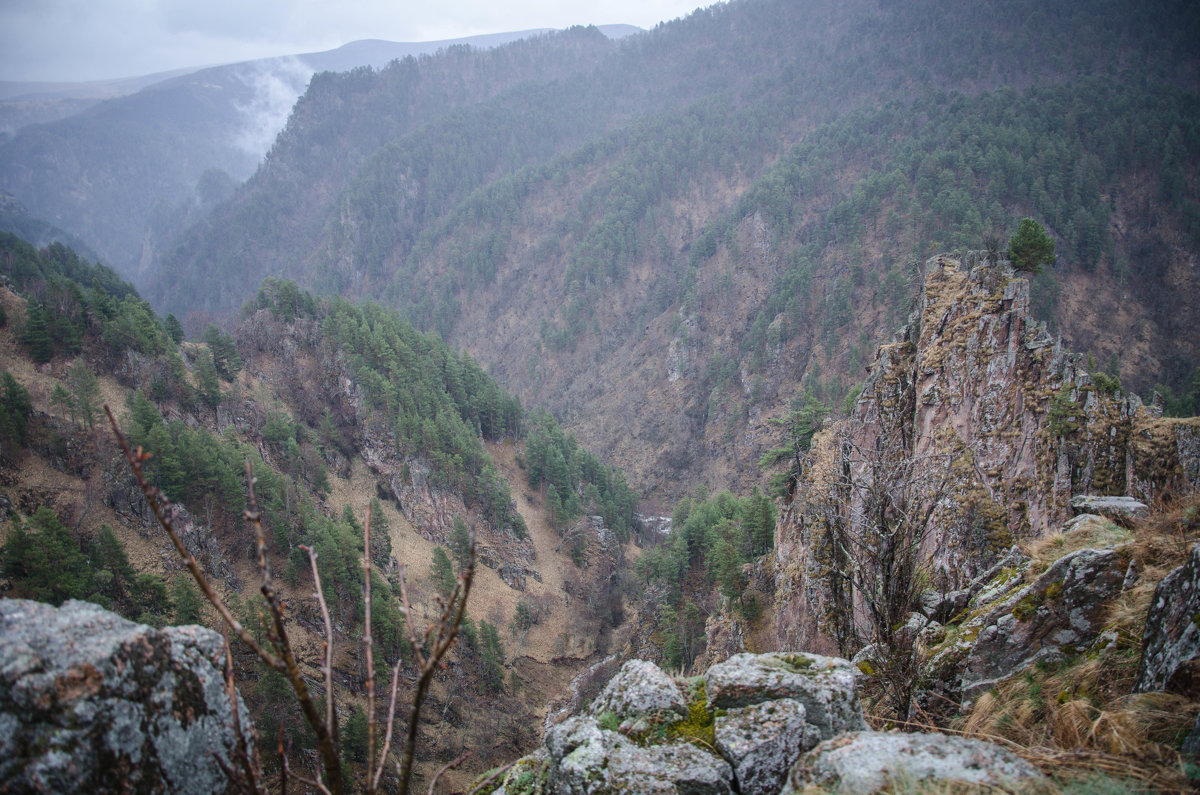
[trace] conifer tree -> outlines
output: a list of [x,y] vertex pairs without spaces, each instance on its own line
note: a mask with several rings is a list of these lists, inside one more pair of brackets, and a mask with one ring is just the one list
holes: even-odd
[[1009,242],[1008,255],[1014,269],[1036,275],[1041,272],[1043,265],[1053,265],[1056,261],[1054,240],[1048,236],[1044,228],[1036,221],[1030,218],[1021,219],[1016,231]]
[[44,311],[41,305],[33,302],[27,304],[26,313],[26,319],[21,338],[23,342],[29,350],[31,358],[38,364],[47,363],[53,356],[53,345]]
[[81,359],[77,359],[70,367],[67,374],[67,383],[70,390],[71,399],[74,412],[90,429],[94,427],[95,420],[100,408],[100,393],[99,382],[96,376],[89,366]]
[[0,377],[0,454],[12,444],[21,449],[28,443],[28,419],[32,412],[32,405],[28,391],[6,370]]

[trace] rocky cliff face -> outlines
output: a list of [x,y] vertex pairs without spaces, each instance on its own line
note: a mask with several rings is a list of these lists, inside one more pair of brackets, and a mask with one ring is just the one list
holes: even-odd
[[971,252],[961,261],[942,256],[929,259],[919,307],[892,343],[882,346],[850,418],[826,428],[814,439],[809,462],[779,526],[775,555],[777,636],[782,647],[827,649],[854,643],[860,631],[852,617],[856,602],[850,581],[841,575],[853,564],[853,552],[838,538],[861,538],[881,504],[929,527],[920,540],[937,588],[946,593],[964,587],[1000,559],[1015,542],[1043,536],[1071,517],[1071,500],[1080,495],[1125,495],[1149,502],[1196,491],[1200,484],[1200,420],[1163,419],[1161,411],[1087,373],[1080,356],[1066,352],[1030,314],[1029,281],[1016,277],[1006,263],[991,264],[982,252]]

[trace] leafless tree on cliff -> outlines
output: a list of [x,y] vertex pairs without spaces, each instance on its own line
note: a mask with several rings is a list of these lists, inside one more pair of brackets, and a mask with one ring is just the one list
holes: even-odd
[[[152,454],[131,449],[108,406],[104,406],[114,434],[151,509],[208,601],[212,604],[232,634],[239,638],[268,666],[285,676],[317,741],[321,769],[310,778],[292,771],[280,740],[280,791],[286,794],[289,777],[327,795],[340,795],[346,791],[345,773],[338,751],[337,726],[333,680],[333,631],[316,564],[316,552],[305,546],[324,625],[324,659],[321,667],[326,695],[323,711],[317,707],[302,676],[286,629],[285,606],[273,583],[269,555],[249,462],[246,466],[248,497],[244,518],[255,534],[261,592],[268,608],[267,649],[239,622],[185,547],[173,524],[169,501],[145,477],[142,466]],[[449,598],[439,602],[440,617],[420,635],[415,628],[416,616],[409,600],[402,567],[400,579],[402,613],[417,664],[418,680],[412,699],[403,751],[397,765],[400,793],[408,793],[414,757],[419,715],[433,677],[456,638],[474,577],[475,541],[472,534],[467,567],[463,569]],[[368,506],[363,538],[364,604],[365,609],[364,644],[368,706],[368,763],[362,791],[373,794],[379,790],[393,735],[400,661],[393,668],[383,745],[376,759],[377,717],[371,615],[370,510]],[[247,792],[266,793],[261,769],[250,738],[246,738],[238,718],[231,663],[227,651],[227,681],[234,708],[234,730],[242,746],[236,754],[239,770],[224,768],[232,783]],[[429,785],[431,794],[442,774],[466,760],[466,753],[439,769]]]
[[871,666],[897,719],[907,720],[920,675],[916,633],[908,624],[928,580],[929,545],[937,509],[945,495],[950,475],[950,456],[940,454],[912,455],[902,434],[881,432],[860,443],[843,430],[839,492],[847,494],[846,517],[835,525],[835,576],[843,583],[853,586],[845,596],[845,609],[860,617],[860,636],[879,650]]

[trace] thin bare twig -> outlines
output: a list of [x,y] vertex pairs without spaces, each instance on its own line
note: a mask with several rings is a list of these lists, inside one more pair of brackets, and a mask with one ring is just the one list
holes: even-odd
[[332,795],[329,789],[324,786],[319,780],[314,779],[310,779],[290,770],[287,760],[286,754],[281,754],[285,776],[289,775],[302,784],[319,790],[326,795]]
[[[314,703],[302,676],[284,624],[284,606],[273,586],[269,568],[265,563],[262,567],[264,579],[260,589],[268,606],[273,627],[270,637],[284,664],[283,671],[301,708],[302,713],[315,734],[327,780],[335,795],[342,795],[344,786],[342,768],[336,740],[336,722],[331,720],[332,691],[331,672],[327,672],[327,713],[324,721]],[[254,529],[256,537],[265,544],[265,532],[262,527],[255,489],[255,478],[248,477],[248,505],[243,517]],[[328,670],[330,656],[328,652],[332,644],[332,629],[319,580],[316,576],[315,560],[313,563],[314,579],[317,595],[325,615],[325,623]],[[249,462],[246,470],[250,473]]]
[[[306,719],[316,734],[323,764],[334,795],[341,795],[343,788],[341,762],[336,749],[335,736],[321,720],[302,677],[285,629],[282,603],[273,587],[265,546],[265,533],[262,527],[249,462],[246,463],[248,482],[248,502],[244,517],[254,530],[258,544],[259,565],[264,579],[260,589],[268,605],[272,622],[269,637],[277,653],[266,650],[234,616],[203,573],[193,555],[188,552],[176,530],[169,513],[170,503],[145,477],[143,465],[152,456],[140,448],[134,453],[121,431],[110,408],[105,404],[105,411],[115,436],[156,519],[167,533],[180,556],[208,601],[214,606],[226,624],[265,664],[286,676]],[[326,642],[331,642],[331,633]]]
[[429,626],[424,634],[425,642],[428,646],[427,653],[422,651],[422,643],[418,640],[413,627],[413,612],[402,571],[400,579],[402,610],[418,664],[419,676],[408,723],[405,748],[401,761],[397,763],[399,771],[399,792],[407,793],[414,758],[418,727],[419,714],[434,674],[454,641],[462,621],[475,570],[475,538],[472,532],[467,567],[459,576],[459,580],[444,607],[438,622]]
[[288,767],[283,738],[283,726],[281,722],[278,731],[278,753],[280,761],[280,791],[281,795],[286,795],[287,791],[287,781]]
[[430,782],[428,790],[428,795],[434,795],[434,791],[438,781],[444,773],[451,769],[456,767],[470,757],[471,753],[469,751],[463,753],[458,757],[442,766],[435,774]]
[[322,669],[325,680],[326,694],[325,705],[326,709],[325,726],[336,745],[337,727],[335,716],[332,661],[333,655],[333,636],[331,619],[320,581],[316,560],[317,556],[314,550],[307,546],[299,546],[308,556],[315,586],[315,595],[318,600],[324,622],[325,636],[324,646],[325,654],[325,660]]
[[139,448],[134,452],[121,432],[110,408],[105,404],[105,410],[116,438],[134,474],[136,480],[158,522],[168,534],[180,557],[187,567],[208,601],[212,604],[237,637],[245,643],[269,666],[281,672],[287,670],[284,662],[261,645],[233,615],[209,582],[194,557],[187,550],[175,529],[169,514],[170,503],[160,491],[146,480],[143,465],[152,455]]
[[506,773],[511,770],[515,763],[515,760],[494,770],[483,779],[475,783],[466,795],[477,795],[477,793],[488,792],[494,791],[493,783]]
[[373,773],[373,778],[369,785],[375,789],[378,789],[384,768],[392,737],[396,705],[397,687],[401,662],[398,660],[393,668],[391,690],[386,729],[383,745],[380,754],[378,764]]
[[245,788],[259,795],[265,795],[265,791],[258,776],[257,752],[252,743],[248,742],[242,730],[238,705],[238,695],[234,681],[232,655],[227,630],[223,635],[225,655],[225,674],[226,690],[231,703],[232,722],[237,748],[236,755],[245,776]]

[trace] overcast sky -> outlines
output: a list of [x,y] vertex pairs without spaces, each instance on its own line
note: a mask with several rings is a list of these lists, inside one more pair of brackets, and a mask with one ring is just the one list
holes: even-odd
[[540,28],[561,28],[576,24],[632,24],[646,29],[715,2],[691,0],[469,0],[416,1],[412,0],[93,0],[0,0],[0,80],[80,81],[140,75],[189,66],[218,64],[276,55],[326,50],[357,39],[374,38],[395,41],[431,41],[478,34]]

